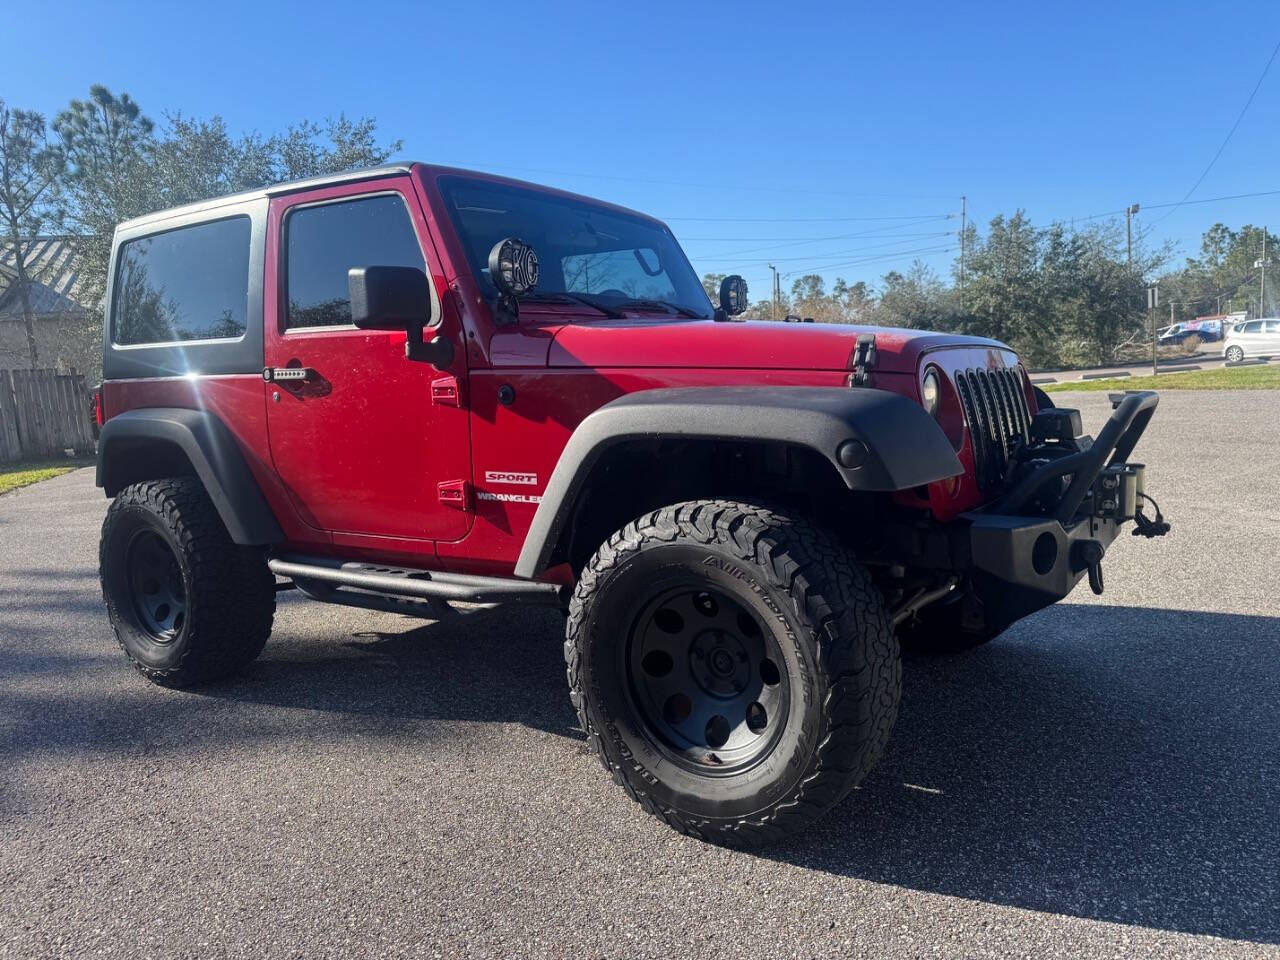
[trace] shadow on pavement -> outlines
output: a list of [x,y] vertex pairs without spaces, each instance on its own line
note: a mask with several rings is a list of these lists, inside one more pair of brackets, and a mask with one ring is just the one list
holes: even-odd
[[817,829],[763,855],[805,867],[942,894],[1091,919],[1274,943],[1280,936],[1280,619],[1125,607],[1062,605],[1018,626],[1003,639],[963,657],[907,662],[901,714],[887,755],[877,771]]
[[272,643],[241,678],[196,689],[195,693],[232,701],[333,712],[416,720],[425,719],[520,723],[542,731],[584,740],[568,697],[562,648],[563,616],[553,609],[513,607],[476,611],[408,627],[401,632],[357,632],[341,643],[345,655],[332,657],[333,647],[305,640],[293,645],[288,658],[273,656]]
[[[1061,604],[1018,625],[999,641],[962,657],[907,660],[901,714],[887,755],[865,784],[811,832],[759,855],[802,867],[935,893],[1085,918],[1274,943],[1280,935],[1280,619],[1129,607]],[[208,743],[276,742],[293,729],[276,724],[321,722],[341,736],[433,738],[456,734],[423,726],[421,720],[510,722],[581,740],[566,692],[558,612],[510,607],[385,633],[357,633],[338,645],[285,634],[240,678],[181,695],[118,681],[112,696],[9,695],[6,754],[120,750],[178,747],[192,737]],[[109,671],[120,659],[94,611],[76,618],[102,639],[73,657],[62,644],[30,645],[9,665],[14,677],[56,677],[69,670]],[[11,597],[11,613],[35,616]],[[618,792],[618,816],[634,813]],[[54,601],[53,596],[32,598],[34,608]]]

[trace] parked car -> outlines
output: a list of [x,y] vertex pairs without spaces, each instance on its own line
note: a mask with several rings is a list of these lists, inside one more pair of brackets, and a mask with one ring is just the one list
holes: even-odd
[[1235,324],[1227,335],[1223,345],[1223,355],[1228,362],[1236,363],[1251,357],[1263,357],[1280,356],[1280,318],[1261,318],[1241,323]]
[[834,806],[866,776],[888,742],[900,700],[900,641],[925,651],[954,652],[989,641],[1014,622],[1066,596],[1083,576],[1101,593],[1103,556],[1126,521],[1150,537],[1168,528],[1143,514],[1143,467],[1127,462],[1158,404],[1153,391],[1123,394],[1095,440],[1084,436],[1078,411],[1053,408],[1010,347],[988,339],[904,329],[734,321],[748,306],[743,278],[726,277],[714,306],[669,228],[657,219],[585,197],[497,177],[416,163],[300,181],[147,215],[116,228],[105,326],[97,482],[113,500],[101,531],[99,576],[118,644],[145,678],[179,688],[234,674],[260,654],[271,630],[277,591],[292,588],[317,601],[438,620],[452,602],[543,604],[565,609],[569,692],[587,739],[609,773],[646,810],[685,834],[738,847],[791,834]]

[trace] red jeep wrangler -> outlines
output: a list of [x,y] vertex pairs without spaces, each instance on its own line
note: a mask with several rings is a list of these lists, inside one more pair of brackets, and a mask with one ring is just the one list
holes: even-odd
[[583,729],[614,779],[643,807],[681,832],[725,844],[748,844],[794,832],[833,806],[865,776],[884,748],[897,714],[900,685],[899,645],[953,652],[990,640],[1016,620],[1067,595],[1085,572],[1100,591],[1102,555],[1126,520],[1150,536],[1168,526],[1143,514],[1143,467],[1127,461],[1158,402],[1153,392],[1124,394],[1096,439],[1083,437],[1078,412],[1053,408],[1006,346],[990,340],[906,330],[731,321],[746,305],[746,284],[730,276],[713,306],[669,229],[656,219],[583,197],[482,174],[412,163],[315,179],[165,211],[119,225],[105,323],[98,483],[112,499],[99,546],[103,594],[118,641],[139,672],[156,683],[181,687],[229,675],[259,655],[271,630],[276,592],[294,587],[315,600],[434,619],[450,602],[547,604],[567,609],[567,680]]

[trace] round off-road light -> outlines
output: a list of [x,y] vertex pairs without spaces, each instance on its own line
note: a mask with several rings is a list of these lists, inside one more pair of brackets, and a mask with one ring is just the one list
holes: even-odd
[[534,289],[538,280],[538,260],[533,248],[518,238],[510,237],[497,242],[490,251],[488,265],[491,280],[501,293],[517,297],[524,295]]
[[922,396],[923,404],[927,412],[936,417],[938,413],[940,401],[940,385],[936,370],[929,370],[924,378],[922,386]]

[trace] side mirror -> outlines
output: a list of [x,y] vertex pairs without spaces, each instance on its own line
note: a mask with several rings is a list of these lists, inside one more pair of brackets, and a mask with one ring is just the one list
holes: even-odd
[[724,278],[721,282],[719,296],[721,309],[731,317],[742,313],[748,308],[748,290],[746,282],[740,275],[731,275]]
[[429,283],[422,269],[400,266],[352,267],[347,274],[351,304],[352,322],[361,329],[382,330],[408,330],[415,326],[420,330],[431,322],[431,300]]
[[454,356],[453,342],[438,335],[428,343],[424,343],[424,328],[432,321],[432,302],[429,282],[423,270],[413,267],[381,265],[351,268],[348,273],[348,282],[352,321],[357,328],[375,330],[403,330],[407,331],[406,356],[410,360],[428,362],[442,371],[450,365]]

